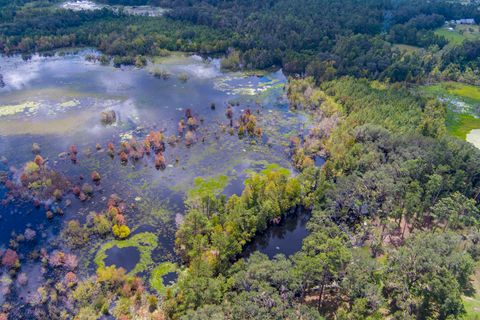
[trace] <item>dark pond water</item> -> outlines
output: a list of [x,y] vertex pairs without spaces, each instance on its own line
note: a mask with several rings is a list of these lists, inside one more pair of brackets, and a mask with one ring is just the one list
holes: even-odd
[[168,286],[176,282],[178,278],[178,273],[176,272],[170,272],[162,276],[163,284],[166,286]]
[[115,246],[105,252],[107,256],[105,260],[105,265],[108,266],[114,265],[117,267],[121,267],[125,269],[127,273],[134,269],[136,265],[140,260],[140,251],[135,247],[128,247],[120,248]]
[[283,254],[287,256],[293,255],[301,249],[303,240],[308,235],[308,231],[306,225],[310,217],[309,213],[300,211],[296,214],[288,215],[280,224],[270,226],[265,233],[256,236],[252,242],[248,244],[242,256],[247,257],[253,252],[258,251],[265,254],[271,258],[278,254]]

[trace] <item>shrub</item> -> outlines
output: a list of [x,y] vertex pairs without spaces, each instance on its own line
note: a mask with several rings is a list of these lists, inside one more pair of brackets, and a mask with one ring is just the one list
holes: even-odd
[[93,171],[91,175],[92,181],[97,182],[99,182],[101,180],[101,176],[100,175],[97,171]]
[[11,249],[7,249],[4,254],[2,258],[2,264],[8,268],[19,268],[20,266],[18,255],[15,251]]
[[26,274],[26,273],[23,272],[19,274],[17,278],[17,284],[20,286],[25,286],[28,282],[28,278]]
[[36,172],[41,168],[34,162],[28,162],[26,165],[24,170],[26,174],[31,174]]
[[42,156],[38,155],[36,155],[34,159],[34,162],[39,166],[43,166],[44,162],[44,160]]
[[65,275],[64,279],[64,283],[67,287],[71,287],[75,285],[77,283],[78,279],[75,273],[71,272],[69,272]]
[[111,226],[110,222],[105,215],[101,214],[95,214],[93,218],[94,228],[95,232],[101,236],[108,234],[110,232]]
[[128,237],[130,234],[130,229],[128,226],[124,225],[115,225],[112,227],[112,231],[115,237],[120,239],[124,239]]
[[58,201],[60,201],[61,200],[63,196],[63,192],[59,189],[55,189],[53,193],[54,198]]
[[82,186],[82,192],[83,192],[87,195],[92,195],[93,193],[93,187],[87,183],[84,183]]

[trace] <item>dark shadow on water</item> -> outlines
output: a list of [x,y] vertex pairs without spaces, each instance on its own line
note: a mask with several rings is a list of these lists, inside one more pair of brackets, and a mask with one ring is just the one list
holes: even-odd
[[256,251],[266,254],[269,258],[273,258],[277,254],[283,254],[287,256],[290,256],[301,250],[303,239],[308,235],[308,231],[306,225],[310,217],[310,213],[299,210],[296,214],[289,215],[279,224],[270,226],[265,233],[258,235],[246,246],[242,256],[247,257],[251,254]]
[[114,265],[119,268],[120,267],[124,268],[127,273],[133,270],[140,259],[140,251],[135,247],[130,247],[120,248],[115,246],[106,251],[107,258],[105,260],[105,265],[108,266]]
[[244,178],[246,178],[242,175],[241,177],[236,177],[229,182],[229,183],[224,190],[222,193],[228,197],[230,197],[235,194],[235,195],[240,196],[244,188]]
[[176,272],[170,272],[162,276],[163,284],[166,286],[168,286],[176,282],[178,278],[178,273]]

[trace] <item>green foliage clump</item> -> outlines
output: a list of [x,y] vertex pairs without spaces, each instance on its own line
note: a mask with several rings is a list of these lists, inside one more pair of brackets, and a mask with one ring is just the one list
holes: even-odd
[[24,170],[26,174],[31,174],[36,172],[40,170],[40,168],[35,162],[31,161],[32,162],[28,162],[25,167],[25,170]]
[[292,209],[301,204],[301,183],[295,178],[290,176],[290,171],[271,164],[262,172],[254,174],[245,181],[245,188],[241,196],[232,196],[227,203],[223,197],[218,195],[226,184],[226,177],[220,177],[217,181],[200,179],[196,180],[197,187],[190,192],[187,201],[190,209],[182,225],[177,233],[176,243],[178,251],[186,261],[194,260],[202,256],[214,266],[219,267],[228,262],[230,258],[241,252],[242,246],[252,238],[256,232],[262,232],[273,219],[284,217]]
[[125,239],[129,237],[130,233],[130,229],[128,226],[124,225],[119,225],[115,224],[112,228],[112,231],[115,237],[119,239]]
[[110,231],[112,227],[111,228],[111,223],[105,214],[94,214],[93,219],[93,226],[95,231],[98,235],[103,236],[107,235]]
[[70,246],[75,247],[80,247],[84,245],[88,242],[89,238],[88,230],[83,226],[82,226],[78,220],[69,220],[66,227],[62,233],[62,237],[68,242]]
[[461,297],[464,290],[469,287],[469,279],[474,269],[475,264],[470,255],[461,249],[461,236],[448,232],[446,233],[435,233],[419,234],[413,238],[408,240],[404,246],[389,256],[385,286],[387,297],[393,302],[390,306],[391,311],[394,316],[404,318],[424,318],[430,316],[434,316],[439,319],[445,319],[458,316],[465,313]]
[[224,175],[219,175],[221,176],[206,179],[201,177],[196,177],[194,180],[194,187],[187,192],[187,198],[186,203],[189,207],[193,209],[197,209],[207,214],[214,210],[211,206],[216,204],[217,196],[218,198],[228,183],[228,177]]
[[221,60],[221,68],[225,70],[234,71],[236,71],[240,69],[240,54],[238,51],[234,50],[235,51],[230,52],[228,56]]
[[[109,314],[117,318],[134,318],[137,314],[142,313],[149,318],[155,318],[154,314],[147,314],[150,303],[147,301],[147,297],[144,293],[144,288],[141,279],[133,276],[127,275],[124,269],[113,266],[98,268],[95,275],[78,282],[72,291],[68,292],[68,297],[61,297],[67,299],[72,302],[72,308],[65,313],[65,316],[69,316],[73,319],[97,319]],[[64,294],[63,290],[58,294]]]
[[[404,89],[392,87],[385,89],[380,89],[372,86],[371,82],[364,80],[355,80],[351,78],[337,80],[327,83],[322,87],[326,93],[334,97],[338,103],[342,105],[343,112],[347,117],[346,125],[350,127],[359,126],[363,124],[377,125],[393,132],[403,133],[414,132],[418,132],[428,136],[441,136],[445,131],[443,108],[439,105],[430,106],[427,102],[410,94]],[[427,124],[430,116],[432,121],[436,121],[432,129]],[[438,117],[435,112],[439,113]]]

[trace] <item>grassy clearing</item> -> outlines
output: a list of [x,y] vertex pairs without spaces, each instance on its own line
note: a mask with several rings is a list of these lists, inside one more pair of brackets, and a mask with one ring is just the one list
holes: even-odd
[[464,305],[466,310],[466,314],[463,318],[467,320],[480,320],[480,264],[479,264],[473,277],[472,282],[474,293],[470,296],[463,296]]
[[455,26],[454,30],[449,30],[448,27],[442,27],[436,30],[434,34],[445,37],[450,43],[455,44],[459,44],[466,40],[476,40],[480,38],[479,26],[475,25],[472,26],[468,25],[459,25]]
[[455,44],[459,44],[466,40],[466,37],[455,30],[452,31],[447,29],[444,27],[437,29],[434,33],[439,36],[443,36],[450,43]]
[[453,101],[449,105],[449,109],[447,113],[446,123],[449,134],[464,140],[466,140],[467,135],[471,130],[480,128],[480,118],[475,117],[474,110],[476,109],[475,106],[480,104],[480,87],[454,82],[444,82],[437,84],[423,87],[420,89],[421,93],[434,97],[442,97]]
[[422,48],[415,46],[403,44],[394,44],[393,47],[398,49],[402,52],[409,53],[417,52],[421,50],[422,50]]
[[436,84],[427,86],[422,88],[421,91],[427,93],[427,94],[445,96],[449,95],[466,101],[470,103],[480,103],[480,87],[457,82],[443,82]]
[[446,121],[448,133],[453,136],[457,137],[463,140],[466,140],[467,135],[471,130],[480,128],[480,119],[468,114],[460,114],[449,111],[447,114],[447,121]]
[[480,102],[480,88],[476,86],[463,84],[459,83],[449,83],[447,88],[448,92],[454,95],[472,100],[475,102]]

